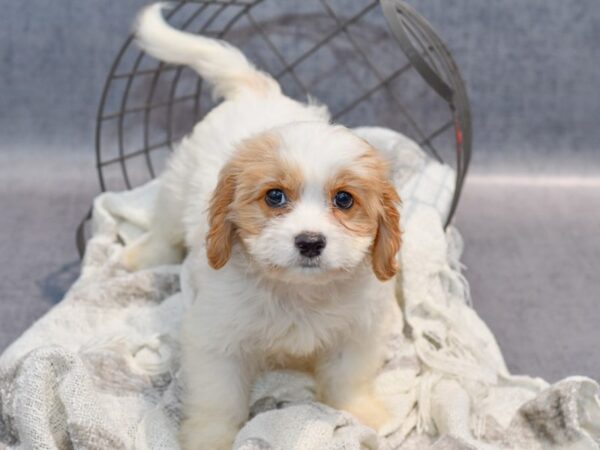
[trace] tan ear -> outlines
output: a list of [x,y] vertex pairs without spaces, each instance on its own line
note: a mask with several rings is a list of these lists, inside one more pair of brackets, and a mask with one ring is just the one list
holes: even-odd
[[372,263],[374,272],[378,279],[384,281],[390,279],[397,273],[398,269],[397,253],[401,245],[400,218],[398,207],[400,203],[400,199],[391,183],[386,182],[381,192],[382,198],[382,209],[380,214],[377,232],[372,249]]
[[233,243],[235,228],[229,216],[230,210],[230,206],[234,199],[236,184],[236,178],[234,166],[230,163],[225,166],[221,171],[218,182],[211,199],[208,212],[209,229],[206,240],[207,258],[212,268],[217,269],[221,268],[226,264],[230,257]]

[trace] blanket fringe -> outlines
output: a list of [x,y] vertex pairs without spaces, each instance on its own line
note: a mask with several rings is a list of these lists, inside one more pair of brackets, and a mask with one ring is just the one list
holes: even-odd
[[[481,340],[467,325],[469,318],[465,317],[463,308],[457,307],[462,303],[471,306],[471,296],[468,282],[462,273],[465,267],[460,261],[463,248],[463,239],[455,228],[449,227],[446,233],[447,242],[445,263],[432,274],[431,283],[440,283],[441,288],[438,292],[443,293],[444,299],[425,296],[419,298],[419,308],[411,310],[412,314],[405,316],[413,330],[414,343],[417,354],[424,366],[420,377],[417,398],[418,409],[416,431],[431,434],[437,434],[432,401],[432,396],[436,386],[443,380],[456,380],[467,394],[472,404],[476,404],[488,395],[490,387],[497,384],[500,376],[504,375],[503,362],[496,357],[493,348],[478,348]],[[471,425],[475,435],[485,431],[485,423],[476,419]]]
[[467,269],[460,259],[464,249],[464,241],[459,231],[453,226],[449,226],[446,232],[448,245],[447,252],[447,260],[449,268],[443,275],[443,279],[446,279],[449,283],[450,292],[455,295],[464,300],[466,304],[472,307],[472,300],[469,283],[462,272]]

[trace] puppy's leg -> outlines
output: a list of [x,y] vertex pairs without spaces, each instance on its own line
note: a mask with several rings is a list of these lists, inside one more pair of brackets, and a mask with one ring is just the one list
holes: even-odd
[[334,408],[344,410],[352,414],[364,424],[377,430],[390,419],[389,413],[381,401],[375,396],[373,383],[377,373],[383,362],[384,348],[384,339],[366,338],[363,342],[353,341],[347,342],[321,359],[317,368],[316,373],[320,400]]
[[183,368],[186,387],[184,402],[184,419],[180,431],[180,442],[183,450],[230,450],[241,425],[247,420],[249,411],[249,393],[252,368],[233,356],[209,354],[196,347],[184,348]]
[[181,191],[183,189],[176,180],[169,181],[179,175],[172,170],[168,170],[161,178],[162,182],[154,206],[149,231],[127,246],[123,251],[120,262],[130,271],[152,267],[164,264],[175,264],[181,262],[185,252],[184,248],[183,209],[184,208]]
[[185,252],[182,244],[172,244],[166,240],[161,234],[154,231],[150,231],[125,248],[120,261],[127,270],[132,271],[153,267],[165,264],[176,264],[182,261]]

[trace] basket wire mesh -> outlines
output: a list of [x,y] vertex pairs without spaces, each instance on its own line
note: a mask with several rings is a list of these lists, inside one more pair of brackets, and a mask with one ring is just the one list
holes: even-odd
[[[301,2],[282,2],[259,0],[190,0],[175,3],[165,14],[166,19],[177,28],[226,40],[239,47],[258,67],[271,73],[281,84],[287,95],[304,101],[310,96],[329,106],[334,121],[349,126],[383,126],[397,130],[412,138],[436,160],[447,163],[455,169],[456,177],[452,203],[446,223],[450,223],[456,209],[470,160],[472,137],[469,102],[459,70],[448,49],[427,21],[403,0],[309,0]],[[133,36],[129,36],[117,54],[106,80],[98,110],[95,143],[97,169],[101,191],[129,189],[152,179],[161,171],[170,152],[215,103],[198,75],[189,68],[160,63],[136,48]],[[83,224],[78,231],[78,249],[84,250]]]

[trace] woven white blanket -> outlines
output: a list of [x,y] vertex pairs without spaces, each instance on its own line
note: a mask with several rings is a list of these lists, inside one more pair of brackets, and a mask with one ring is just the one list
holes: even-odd
[[[313,380],[306,375],[290,372],[271,372],[256,382],[251,401],[251,416],[235,440],[236,450],[460,449],[600,449],[600,404],[597,384],[588,378],[569,378],[550,386],[542,380],[509,375],[493,335],[469,305],[468,286],[460,271],[461,238],[455,228],[444,233],[441,220],[447,212],[452,185],[452,170],[425,158],[414,144],[388,130],[361,129],[362,134],[389,156],[396,170],[396,182],[404,201],[404,244],[400,255],[403,271],[397,287],[403,311],[389,345],[389,359],[377,379],[377,390],[395,416],[379,437],[350,416],[313,401]],[[79,278],[63,300],[0,356],[0,449],[176,449],[182,390],[178,381],[178,325],[191,300],[186,266],[171,266],[133,273],[124,272],[116,263],[123,244],[146,228],[157,181],[131,192],[98,196],[94,205],[93,232]]]

